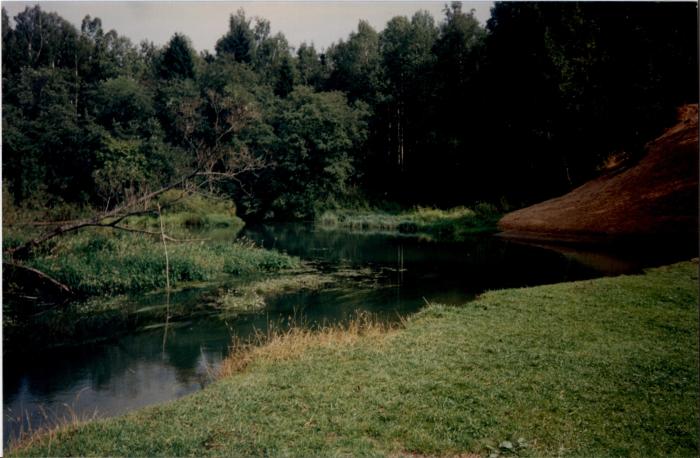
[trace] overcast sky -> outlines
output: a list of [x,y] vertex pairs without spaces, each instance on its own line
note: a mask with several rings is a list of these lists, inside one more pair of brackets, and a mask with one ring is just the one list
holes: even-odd
[[[147,1],[113,2],[86,1],[76,2],[1,2],[11,18],[28,6],[40,3],[43,10],[57,13],[79,27],[84,15],[101,18],[104,30],[114,29],[121,35],[128,36],[135,44],[145,39],[162,46],[176,32],[184,33],[191,39],[194,47],[199,51],[206,49],[212,51],[216,42],[228,29],[228,16],[239,8],[244,8],[247,16],[258,16],[269,19],[273,33],[282,31],[292,46],[297,47],[301,42],[314,43],[318,49],[326,48],[333,42],[341,38],[346,38],[351,31],[355,30],[360,19],[368,20],[377,30],[382,30],[388,20],[397,15],[412,16],[415,11],[422,9],[429,11],[438,22],[442,19],[444,6],[449,0],[437,1],[408,2],[392,1],[322,1],[298,2],[294,1],[202,2],[187,1],[151,2]],[[493,2],[464,2],[463,10],[475,9],[477,17],[482,24],[488,19]]]

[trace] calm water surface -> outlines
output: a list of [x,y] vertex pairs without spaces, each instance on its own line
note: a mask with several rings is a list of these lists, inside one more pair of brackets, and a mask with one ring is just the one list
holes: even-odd
[[[318,229],[305,223],[248,227],[239,235],[253,240],[262,246],[287,252],[310,262],[319,270],[335,274],[341,281],[327,288],[313,292],[301,292],[270,298],[264,311],[227,319],[210,313],[191,314],[187,320],[132,333],[106,343],[85,345],[78,348],[46,351],[28,358],[16,351],[4,360],[4,442],[24,431],[38,428],[73,415],[82,418],[114,416],[141,407],[174,399],[200,389],[210,381],[212,373],[227,354],[233,336],[246,337],[256,330],[265,330],[269,323],[301,322],[308,326],[343,321],[361,311],[371,312],[389,320],[415,312],[429,302],[463,304],[486,290],[552,283],[615,274],[637,272],[643,267],[683,259],[682,253],[664,251],[640,258],[641,250],[619,254],[567,251],[563,252],[508,242],[492,236],[477,237],[461,244],[443,244],[387,234],[355,233]],[[169,299],[173,307],[200,307],[216,286],[207,285],[185,289]],[[158,293],[133,298],[132,307],[163,307],[166,296]]]

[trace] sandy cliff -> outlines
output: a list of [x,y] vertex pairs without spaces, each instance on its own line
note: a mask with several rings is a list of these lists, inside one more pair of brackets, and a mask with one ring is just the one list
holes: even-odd
[[688,238],[697,237],[698,231],[698,104],[683,106],[679,111],[678,123],[647,144],[645,155],[637,164],[629,168],[608,173],[577,188],[567,194],[505,215],[498,224],[503,236],[514,238],[571,241],[582,239],[640,237],[666,235]]

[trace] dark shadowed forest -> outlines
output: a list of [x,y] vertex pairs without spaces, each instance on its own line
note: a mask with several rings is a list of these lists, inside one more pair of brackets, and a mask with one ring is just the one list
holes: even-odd
[[634,161],[646,143],[673,122],[677,106],[697,101],[696,3],[498,3],[486,24],[481,24],[457,2],[445,7],[443,18],[419,11],[412,17],[394,17],[380,32],[361,20],[356,31],[323,51],[305,43],[293,49],[281,33],[272,35],[266,18],[248,17],[242,9],[229,17],[229,31],[216,42],[213,53],[196,53],[187,37],[176,33],[163,48],[144,41],[137,45],[114,30],[104,30],[99,18],[85,17],[79,30],[56,14],[29,7],[12,20],[2,12],[3,156],[4,203],[22,208],[107,208],[176,180],[201,164],[201,151],[227,151],[209,156],[205,169],[213,175],[242,157],[262,165],[207,186],[237,202],[239,215],[248,220],[310,219],[325,209],[369,204],[429,205],[441,207],[489,202],[507,211],[563,193],[595,176],[601,165],[612,156]]

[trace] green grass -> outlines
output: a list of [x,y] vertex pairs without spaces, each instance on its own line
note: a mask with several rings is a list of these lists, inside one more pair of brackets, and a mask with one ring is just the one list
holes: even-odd
[[[21,298],[35,294],[30,281],[5,282],[3,309],[3,325],[6,347],[17,351],[21,348],[80,344],[94,340],[108,338],[130,329],[148,317],[135,317],[128,305],[130,294],[165,290],[165,259],[162,242],[156,237],[140,234],[102,230],[89,229],[57,238],[24,263],[38,269],[66,285],[77,295],[73,301],[57,306],[41,305],[44,296],[50,296],[40,292],[38,300],[28,301]],[[234,277],[248,281],[257,277],[273,277],[280,274],[292,278],[291,273],[299,269],[301,261],[296,257],[254,246],[251,242],[233,241],[236,232],[229,232],[228,238],[195,242],[168,243],[170,283],[173,289],[203,282],[230,280]],[[216,311],[216,299],[211,299],[212,304],[202,303],[202,307],[210,306],[212,312]],[[17,242],[7,236],[4,241],[9,245]]]
[[471,235],[496,232],[496,224],[501,215],[493,205],[483,204],[478,204],[472,209],[464,207],[457,207],[447,210],[419,207],[409,211],[394,213],[378,211],[346,210],[331,210],[324,212],[316,221],[321,227],[368,231],[387,231],[420,236],[443,241],[459,241]]
[[[166,233],[179,235],[192,230],[208,230],[220,228],[239,230],[244,226],[244,222],[236,215],[236,208],[232,201],[211,195],[191,194],[176,190],[171,190],[160,196],[157,202],[163,205],[162,217]],[[125,224],[130,227],[151,230],[160,230],[160,220],[152,215],[144,215],[142,216],[133,216],[126,219]]]
[[10,455],[58,456],[255,455],[450,455],[507,451],[506,440],[524,446],[516,453],[537,456],[698,456],[698,363],[697,262],[687,262],[648,271],[645,275],[618,277],[488,293],[461,307],[431,306],[409,320],[402,329],[385,332],[355,332],[353,339],[338,331],[321,333],[315,342],[308,333],[288,334],[285,339],[253,351],[243,369],[186,398],[117,418],[68,427],[30,440]]
[[[49,253],[45,253],[29,260],[28,264],[45,272],[62,282],[81,295],[107,295],[138,291],[146,291],[165,287],[165,258],[162,243],[155,237],[123,232],[86,230],[60,239]],[[170,280],[173,287],[181,282],[214,280],[223,274],[237,275],[277,271],[297,267],[300,260],[281,253],[260,248],[250,243],[220,240],[168,244]]]

